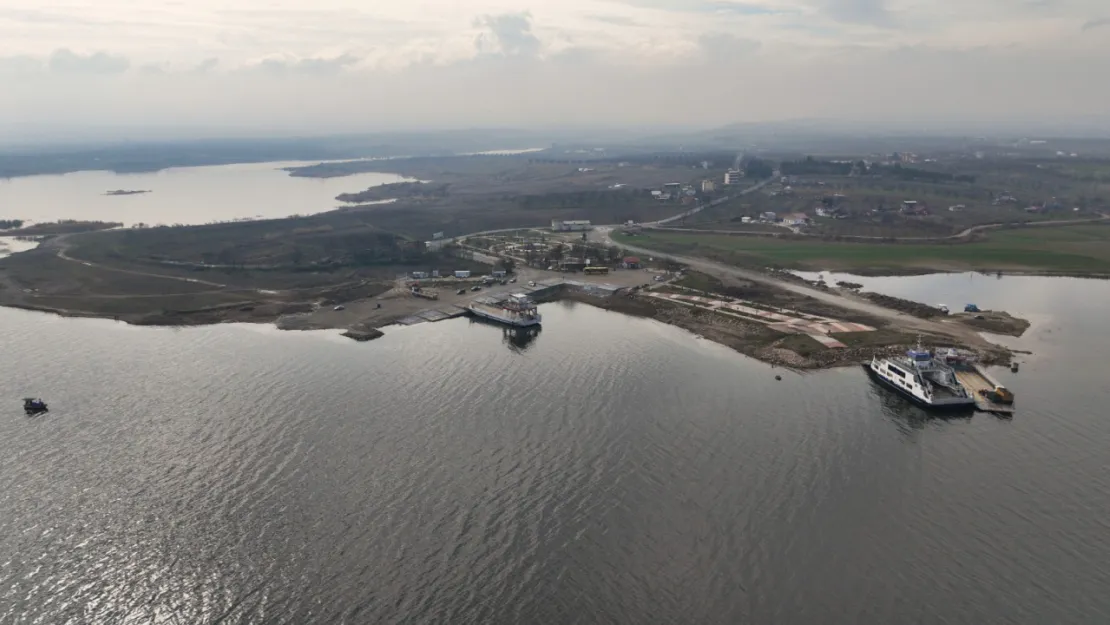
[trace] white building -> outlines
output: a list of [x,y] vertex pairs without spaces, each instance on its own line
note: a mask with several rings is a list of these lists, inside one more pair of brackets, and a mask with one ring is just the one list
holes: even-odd
[[459,279],[465,279],[470,278],[471,274],[470,270],[457,270],[454,272],[454,276]]
[[729,186],[742,184],[743,172],[736,170],[730,170],[725,174],[724,181],[724,185]]
[[443,248],[454,241],[454,239],[438,239],[434,240],[425,242],[426,249],[429,251],[435,251],[439,250]]
[[715,183],[711,180],[703,180],[701,184],[701,189],[703,193],[712,193],[715,189]]
[[590,220],[552,220],[551,226],[553,231],[587,231],[593,229]]
[[809,217],[803,213],[792,213],[794,214],[789,214],[783,217],[783,224],[793,226],[803,226],[809,224]]

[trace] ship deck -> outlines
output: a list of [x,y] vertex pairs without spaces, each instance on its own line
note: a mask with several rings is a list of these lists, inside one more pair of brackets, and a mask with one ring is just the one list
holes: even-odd
[[1000,414],[1013,414],[1016,410],[1012,404],[999,404],[991,401],[980,393],[981,390],[993,390],[996,384],[976,366],[967,368],[962,367],[955,370],[957,379],[965,386],[975,399],[977,408],[982,411]]

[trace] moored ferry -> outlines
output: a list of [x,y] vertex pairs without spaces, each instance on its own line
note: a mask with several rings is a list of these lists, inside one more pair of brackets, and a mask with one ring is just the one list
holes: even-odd
[[534,302],[524,294],[513,294],[506,300],[495,304],[480,302],[475,302],[469,305],[469,310],[477,316],[517,327],[526,327],[540,325],[542,318]]
[[894,390],[915,403],[929,409],[944,410],[971,409],[976,406],[975,398],[958,378],[953,367],[934,358],[931,352],[922,348],[920,342],[916,348],[907,351],[905,356],[884,358],[874,357],[871,362],[864,365],[870,375],[885,386]]

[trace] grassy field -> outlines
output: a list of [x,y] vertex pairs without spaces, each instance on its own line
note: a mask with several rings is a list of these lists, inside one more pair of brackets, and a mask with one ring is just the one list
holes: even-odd
[[1110,225],[1091,224],[1065,227],[1027,228],[992,232],[985,241],[959,244],[881,244],[843,243],[765,238],[649,232],[632,238],[616,235],[617,241],[658,250],[709,257],[733,264],[747,266],[772,266],[796,269],[883,272],[918,270],[1046,271],[1081,274],[1110,273]]

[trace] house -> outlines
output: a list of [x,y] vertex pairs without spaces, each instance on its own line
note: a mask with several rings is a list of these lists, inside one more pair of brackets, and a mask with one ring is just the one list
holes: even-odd
[[701,187],[701,191],[704,193],[711,193],[715,191],[715,183],[711,180],[702,180]]
[[425,248],[429,251],[437,251],[442,249],[455,240],[452,239],[438,239],[434,240],[425,242]]
[[465,279],[470,278],[471,274],[470,270],[457,270],[454,272],[454,276],[459,279]]
[[641,262],[639,258],[634,256],[630,256],[624,258],[621,264],[622,267],[626,269],[641,269]]
[[576,272],[584,270],[588,265],[585,260],[577,258],[568,258],[560,261],[558,267],[559,270],[565,272]]
[[410,272],[413,279],[425,279],[429,277],[428,272],[419,271]]
[[761,213],[760,218],[761,220],[769,222],[773,222],[777,221],[777,214],[772,211],[769,211]]
[[846,217],[847,215],[844,208],[842,207],[829,208],[824,206],[820,206],[815,209],[816,216],[820,217],[841,219]]
[[804,226],[809,224],[809,217],[804,213],[792,213],[794,214],[789,214],[783,217],[783,224],[791,226]]
[[593,229],[590,220],[552,220],[552,230],[565,232],[570,231],[587,231]]
[[901,211],[902,214],[912,216],[921,216],[930,214],[927,207],[922,203],[912,200],[907,200],[902,202]]
[[490,273],[496,279],[501,279],[506,277],[507,273],[505,270],[495,270]]

